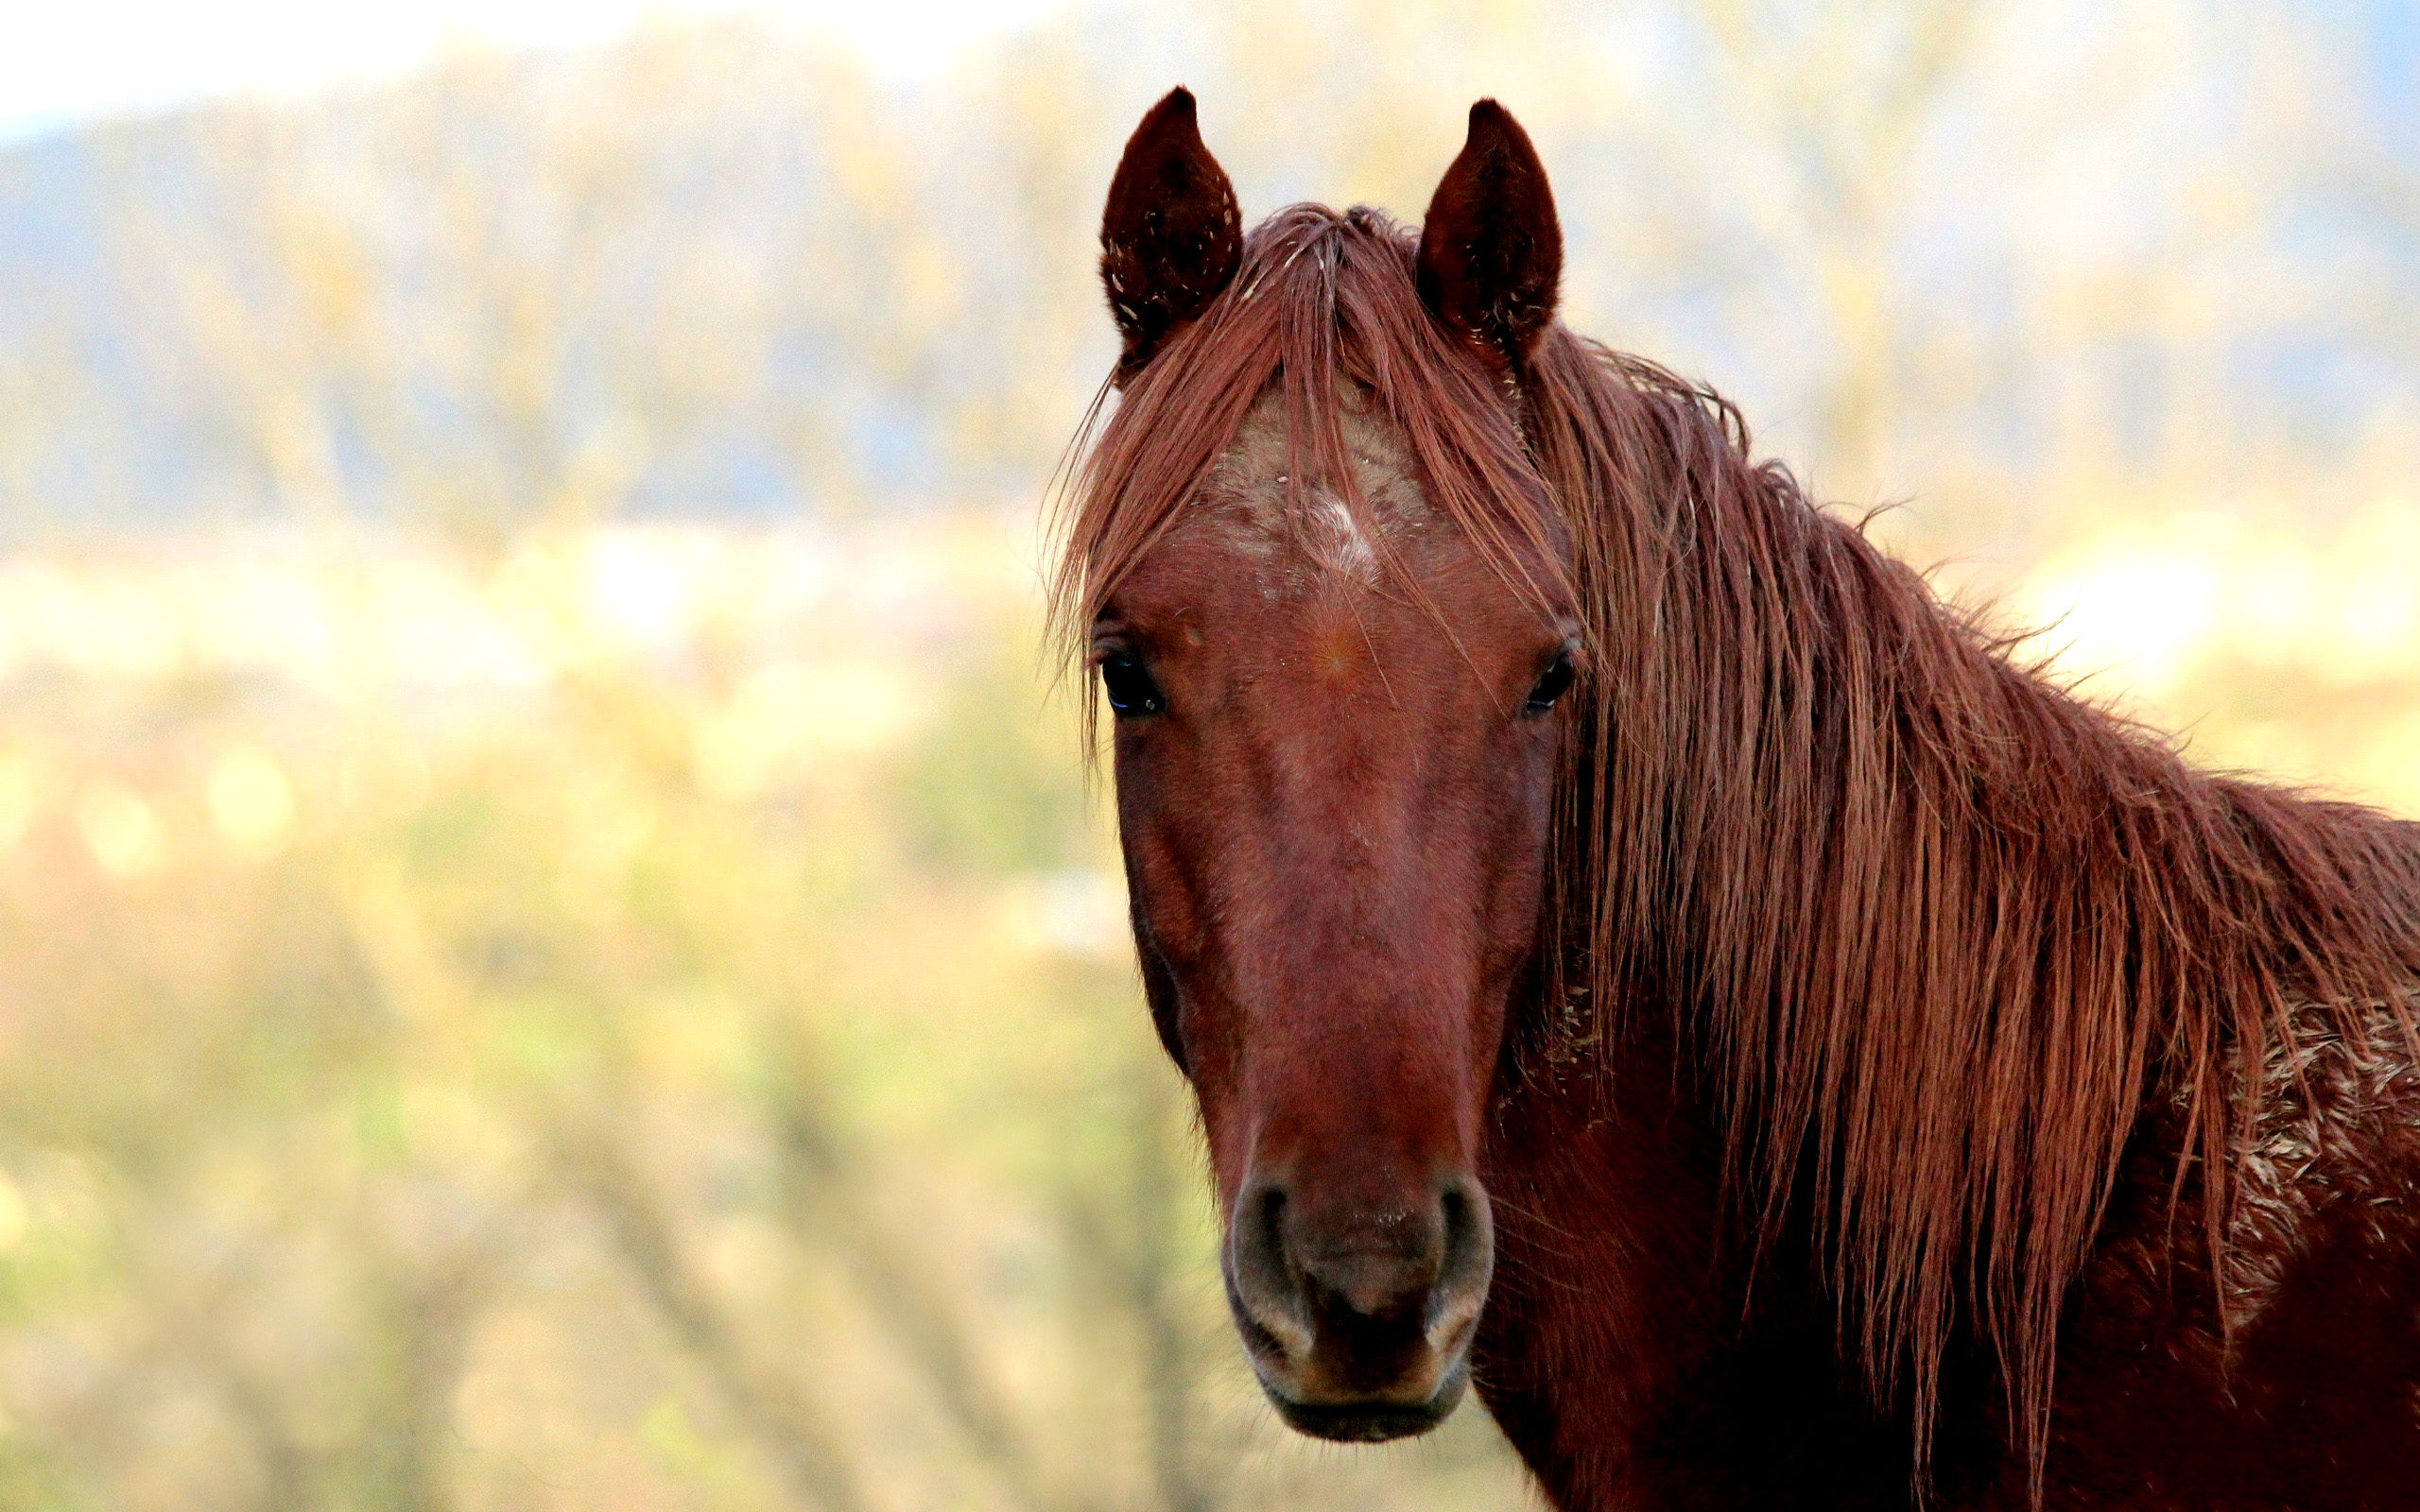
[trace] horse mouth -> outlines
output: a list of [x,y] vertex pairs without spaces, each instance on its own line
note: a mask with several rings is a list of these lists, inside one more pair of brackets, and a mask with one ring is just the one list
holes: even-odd
[[1457,1362],[1426,1401],[1415,1403],[1381,1399],[1311,1402],[1293,1400],[1264,1381],[1264,1390],[1282,1419],[1294,1430],[1324,1440],[1352,1443],[1375,1443],[1415,1436],[1436,1428],[1455,1410],[1468,1385],[1467,1362]]

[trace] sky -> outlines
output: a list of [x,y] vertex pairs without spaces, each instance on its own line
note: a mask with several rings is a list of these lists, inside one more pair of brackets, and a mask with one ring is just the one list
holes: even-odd
[[21,140],[86,122],[223,95],[264,94],[292,97],[406,74],[449,42],[562,49],[608,42],[651,18],[690,18],[746,11],[804,31],[823,33],[857,52],[883,77],[909,78],[946,63],[964,44],[1034,21],[1067,0],[0,0],[0,142]]

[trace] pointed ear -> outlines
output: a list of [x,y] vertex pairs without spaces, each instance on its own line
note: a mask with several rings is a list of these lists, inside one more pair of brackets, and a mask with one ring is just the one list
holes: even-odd
[[1525,131],[1494,99],[1481,99],[1471,108],[1466,143],[1434,192],[1422,234],[1417,265],[1418,289],[1428,307],[1454,331],[1470,340],[1502,375],[1517,380],[1533,345],[1552,321],[1558,293],[1563,241],[1545,169]]
[[1236,200],[1230,180],[1200,139],[1193,94],[1179,86],[1148,112],[1130,140],[1110,189],[1102,225],[1101,272],[1109,301],[1125,343],[1115,379],[1121,386],[1144,366],[1173,328],[1195,318],[1231,281],[1240,261],[1242,238]]

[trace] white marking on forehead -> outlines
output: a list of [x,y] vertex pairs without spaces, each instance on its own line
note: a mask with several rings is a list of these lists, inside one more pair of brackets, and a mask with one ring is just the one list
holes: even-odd
[[1435,518],[1394,428],[1371,412],[1357,391],[1348,388],[1338,408],[1341,434],[1367,517],[1358,519],[1345,498],[1322,484],[1299,490],[1289,486],[1287,421],[1283,397],[1274,389],[1261,397],[1248,413],[1228,448],[1214,465],[1199,498],[1209,524],[1231,549],[1273,570],[1263,572],[1263,590],[1274,598],[1281,588],[1299,591],[1321,573],[1375,585],[1381,556],[1371,530],[1390,541],[1427,527]]
[[1316,515],[1325,531],[1324,553],[1338,572],[1361,580],[1374,580],[1377,562],[1376,552],[1345,501],[1322,489],[1314,496]]

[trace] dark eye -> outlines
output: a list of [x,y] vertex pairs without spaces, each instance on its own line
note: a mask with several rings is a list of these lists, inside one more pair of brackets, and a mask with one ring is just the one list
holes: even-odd
[[1559,652],[1552,663],[1542,673],[1530,691],[1523,706],[1523,713],[1539,716],[1548,712],[1570,686],[1574,674],[1568,651]]
[[1139,662],[1125,653],[1115,653],[1101,660],[1099,670],[1105,695],[1114,711],[1119,717],[1133,717],[1160,713],[1165,707],[1165,698],[1154,681]]

